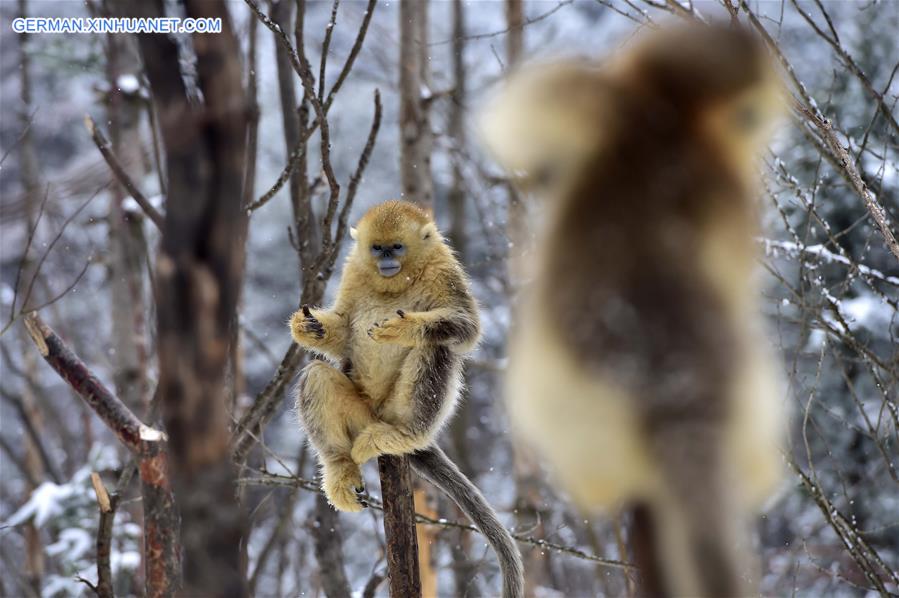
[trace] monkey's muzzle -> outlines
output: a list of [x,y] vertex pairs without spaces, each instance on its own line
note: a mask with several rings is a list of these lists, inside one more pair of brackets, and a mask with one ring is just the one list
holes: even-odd
[[380,274],[385,277],[391,277],[397,274],[401,269],[401,265],[398,260],[390,258],[385,258],[378,261],[378,269]]

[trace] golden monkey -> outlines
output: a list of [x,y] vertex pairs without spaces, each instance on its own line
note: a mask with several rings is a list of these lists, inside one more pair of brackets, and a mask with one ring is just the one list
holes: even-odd
[[503,596],[511,598],[522,596],[522,565],[515,543],[481,493],[435,445],[437,435],[453,413],[459,396],[463,357],[475,347],[480,336],[479,313],[465,273],[428,214],[408,201],[388,201],[369,210],[351,233],[355,242],[345,264],[334,304],[329,310],[303,308],[290,318],[291,335],[300,346],[329,360],[311,362],[302,373],[296,408],[322,466],[323,489],[332,505],[343,512],[362,509],[357,493],[363,491],[360,465],[380,455],[408,455],[414,469],[449,495],[485,535],[497,553],[503,576]]
[[506,394],[514,427],[542,451],[578,503],[587,508],[609,509],[628,504],[648,513],[653,525],[654,578],[662,581],[649,591],[672,595],[738,596],[753,592],[751,560],[744,553],[749,516],[774,489],[781,473],[780,443],[785,421],[779,377],[760,326],[759,290],[754,281],[754,158],[781,103],[778,81],[760,43],[745,31],[724,26],[682,25],[648,35],[633,49],[607,64],[573,63],[550,65],[514,76],[483,116],[482,128],[489,147],[514,176],[546,197],[546,217],[533,288],[523,300],[511,348]]

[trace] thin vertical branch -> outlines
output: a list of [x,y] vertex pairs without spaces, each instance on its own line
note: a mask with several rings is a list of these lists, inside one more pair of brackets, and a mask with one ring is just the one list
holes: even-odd
[[[464,117],[467,98],[466,94],[467,72],[465,60],[465,18],[463,0],[452,0],[453,32],[451,56],[453,79],[453,84],[450,101],[447,132],[454,146],[462,151],[465,147],[466,141]],[[460,152],[456,151],[451,155],[452,183],[448,196],[450,215],[449,237],[453,246],[464,264],[467,252],[467,241],[465,229],[466,221],[466,201],[465,186]]]
[[96,543],[98,581],[94,589],[99,598],[114,598],[111,562],[112,534],[118,500],[116,496],[110,497],[98,473],[93,472],[90,477],[95,493],[100,514]]
[[432,134],[429,117],[429,103],[422,94],[429,83],[426,73],[430,62],[426,59],[427,47],[427,0],[401,0],[399,13],[400,45],[399,67],[400,111],[399,119],[400,135],[400,166],[401,186],[404,198],[417,203],[427,210],[433,210],[433,183],[431,169]]

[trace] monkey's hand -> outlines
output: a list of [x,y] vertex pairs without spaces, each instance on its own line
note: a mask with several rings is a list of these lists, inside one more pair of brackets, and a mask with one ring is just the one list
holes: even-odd
[[304,304],[301,309],[293,314],[290,320],[291,335],[296,343],[303,347],[338,357],[345,337],[345,325],[342,317],[335,312],[323,310],[313,310]]
[[385,319],[373,324],[367,331],[369,337],[377,342],[395,344],[412,347],[420,345],[422,341],[422,323],[414,316],[401,310],[397,310],[397,317]]

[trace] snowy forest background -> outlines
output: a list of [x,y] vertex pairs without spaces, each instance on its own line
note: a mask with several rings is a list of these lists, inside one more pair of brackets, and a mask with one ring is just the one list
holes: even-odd
[[[516,63],[558,56],[603,55],[625,44],[635,31],[670,19],[735,17],[768,36],[796,102],[764,159],[759,274],[767,279],[766,314],[790,384],[789,402],[794,413],[783,492],[770,502],[757,527],[764,567],[760,588],[765,595],[885,595],[899,593],[899,249],[894,238],[899,217],[899,48],[899,2],[814,0],[692,2],[688,0],[434,1],[401,7],[398,2],[304,2],[303,37],[295,37],[295,2],[258,2],[310,61],[317,86],[323,73],[330,147],[322,153],[320,130],[309,130],[316,115],[282,45],[245,2],[227,2],[241,49],[244,82],[258,106],[258,131],[247,153],[249,224],[238,323],[223,396],[238,448],[238,494],[250,524],[243,565],[251,594],[258,596],[387,595],[381,511],[339,516],[328,510],[315,490],[315,465],[292,411],[293,378],[278,369],[301,365],[284,324],[303,296],[330,298],[337,275],[311,275],[300,266],[330,250],[338,274],[348,223],[375,203],[402,195],[400,104],[405,96],[424,118],[416,141],[430,156],[430,173],[420,168],[418,182],[433,189],[432,207],[470,272],[485,324],[485,340],[467,368],[465,402],[441,444],[486,495],[521,540],[529,596],[624,596],[634,591],[625,546],[627,517],[586,516],[574,509],[543,468],[512,445],[501,398],[506,333],[519,287],[508,256],[527,252],[540,206],[512,193],[500,170],[479,148],[473,117],[492,84]],[[96,539],[101,521],[96,476],[114,497],[109,564],[115,596],[144,594],[141,492],[132,457],[109,429],[44,361],[23,324],[35,309],[99,379],[145,422],[158,424],[155,273],[159,228],[149,214],[166,211],[159,127],[133,39],[125,35],[15,35],[10,22],[17,16],[89,16],[107,13],[105,1],[1,0],[0,5],[0,250],[0,419],[0,596],[89,596],[98,581]],[[416,510],[433,521],[418,527],[425,595],[496,596],[500,581],[493,554],[477,534],[452,523],[466,520],[444,497],[424,485],[416,486]],[[196,66],[188,40],[181,40],[180,60],[190,94],[197,94]],[[132,179],[142,202],[113,175],[97,145],[107,148]],[[401,50],[401,10],[417,12],[416,45]],[[401,62],[420,62],[416,87],[399,85]],[[330,220],[331,170],[340,187]],[[377,472],[369,465],[366,486],[377,496]]]

